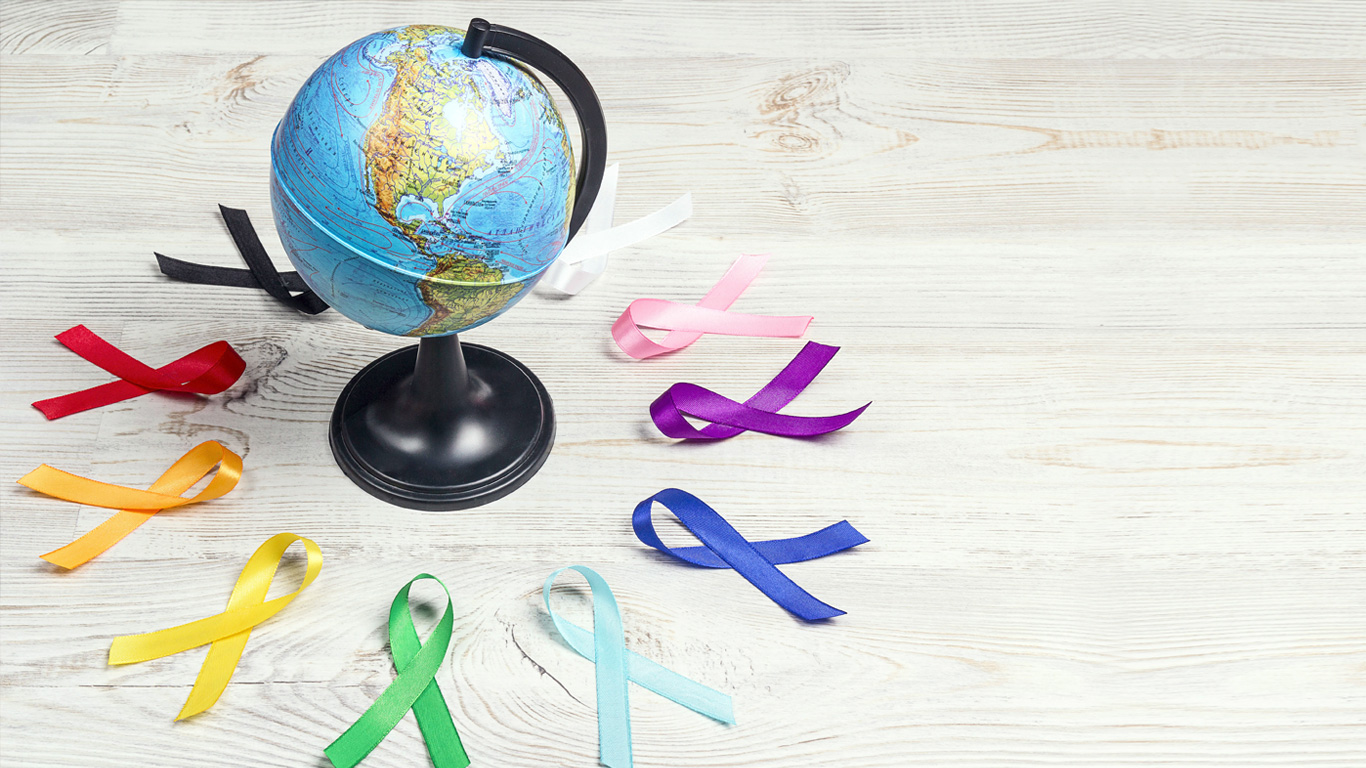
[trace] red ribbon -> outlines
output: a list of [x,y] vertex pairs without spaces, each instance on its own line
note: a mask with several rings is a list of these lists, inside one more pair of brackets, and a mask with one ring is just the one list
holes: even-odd
[[58,341],[86,360],[121,379],[117,381],[61,396],[32,403],[50,420],[107,405],[156,391],[188,392],[209,395],[224,391],[239,378],[245,369],[245,362],[226,341],[214,342],[160,368],[152,368],[128,355],[81,324],[55,336]]

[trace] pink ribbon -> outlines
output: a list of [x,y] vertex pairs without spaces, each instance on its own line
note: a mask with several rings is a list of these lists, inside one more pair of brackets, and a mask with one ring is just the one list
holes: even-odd
[[[770,316],[735,313],[726,311],[755,278],[768,259],[768,254],[742,255],[699,303],[691,305],[660,299],[639,299],[632,302],[612,325],[612,335],[620,348],[634,359],[643,359],[686,347],[708,332],[721,335],[795,338],[803,335],[812,319],[808,316]],[[670,331],[661,342],[655,342],[645,336],[641,327]]]

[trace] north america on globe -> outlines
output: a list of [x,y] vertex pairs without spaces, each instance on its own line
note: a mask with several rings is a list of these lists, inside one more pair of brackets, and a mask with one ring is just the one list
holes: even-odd
[[367,326],[395,334],[422,336],[459,332],[488,321],[518,301],[562,249],[573,204],[574,162],[565,126],[547,91],[535,77],[515,63],[487,56],[472,60],[460,54],[462,31],[440,26],[410,26],[365,37],[333,56],[306,83],[278,127],[273,147],[272,199],[282,240],[305,281],[331,306]]

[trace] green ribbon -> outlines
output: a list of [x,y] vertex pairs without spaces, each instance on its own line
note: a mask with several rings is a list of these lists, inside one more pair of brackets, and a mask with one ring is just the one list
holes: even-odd
[[[362,716],[323,751],[335,768],[354,768],[378,746],[411,708],[414,713],[435,768],[464,768],[470,762],[463,748],[448,707],[435,680],[435,675],[448,652],[453,630],[453,607],[448,589],[437,577],[424,573],[414,578],[397,593],[391,605],[389,624],[390,652],[399,675]],[[425,644],[418,637],[409,609],[409,593],[413,584],[422,580],[434,580],[447,594],[446,610]]]

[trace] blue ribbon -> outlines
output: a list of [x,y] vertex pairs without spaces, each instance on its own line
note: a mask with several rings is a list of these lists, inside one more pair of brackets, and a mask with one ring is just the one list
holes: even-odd
[[[546,608],[558,632],[572,649],[595,664],[600,751],[600,762],[609,768],[631,768],[632,760],[628,691],[628,680],[699,713],[726,724],[734,724],[731,697],[680,675],[625,648],[624,632],[617,602],[607,582],[595,571],[585,566],[573,565],[555,571],[544,581],[543,592]],[[574,570],[585,577],[590,586],[593,602],[593,629],[591,633],[556,614],[550,607],[551,589],[557,577],[566,570]]]
[[[777,569],[776,565],[816,559],[863,544],[870,541],[845,520],[810,534],[795,538],[750,542],[713,509],[693,495],[678,489],[665,489],[639,503],[633,512],[632,523],[636,534],[641,541],[661,552],[695,565],[711,568],[732,568],[780,606],[806,621],[827,619],[846,613],[817,599]],[[652,504],[657,501],[670,510],[678,519],[704,546],[672,548],[664,544],[658,536],[652,522]]]

